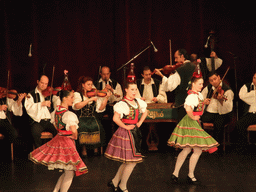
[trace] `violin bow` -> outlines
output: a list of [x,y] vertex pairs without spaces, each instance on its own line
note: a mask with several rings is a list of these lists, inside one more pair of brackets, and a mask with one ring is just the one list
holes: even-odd
[[52,98],[53,86],[53,81],[54,77],[55,65],[53,65],[52,76],[51,85],[50,98],[50,102]]
[[169,39],[169,47],[170,51],[169,49],[170,53],[170,64],[172,67],[172,54],[171,43],[171,39]]
[[[226,71],[224,75],[223,74],[223,79],[222,77],[220,84],[222,82],[223,82],[224,79],[227,74],[228,70],[229,72],[230,67],[231,66],[229,66]],[[216,94],[218,87],[219,89],[220,83],[215,90],[213,91],[212,98],[214,94],[215,96],[215,92]]]

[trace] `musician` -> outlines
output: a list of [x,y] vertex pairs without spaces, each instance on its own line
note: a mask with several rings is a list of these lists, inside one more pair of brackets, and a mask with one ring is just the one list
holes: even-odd
[[[216,73],[211,73],[209,77],[209,82],[210,84],[203,89],[202,93],[205,99],[206,99],[205,104],[208,105],[202,117],[201,118],[202,122],[206,122],[215,124],[214,125],[214,137],[220,144],[223,140],[223,137],[224,125],[230,122],[232,116],[233,104],[234,93],[231,89],[226,83],[222,82],[220,76],[215,72]],[[222,90],[223,90],[224,94],[220,94],[216,93],[213,96],[214,90],[219,87],[217,86],[221,86]]]
[[7,97],[0,98],[0,132],[4,137],[5,141],[10,142],[8,143],[13,143],[14,141],[18,136],[18,134],[16,130],[13,126],[11,122],[11,118],[10,113],[11,111],[16,116],[22,116],[23,113],[22,108],[22,103],[21,103],[26,94],[23,93],[18,95],[17,100],[12,99]]
[[174,55],[176,64],[177,63],[182,63],[181,67],[177,68],[174,74],[171,74],[168,78],[163,75],[160,71],[159,69],[155,69],[155,74],[159,75],[162,79],[162,84],[165,91],[171,91],[175,90],[175,106],[178,107],[178,121],[182,119],[186,114],[186,112],[183,106],[185,99],[187,96],[187,89],[189,81],[190,81],[194,71],[195,71],[195,66],[194,64],[190,62],[189,57],[186,50],[184,49],[180,49],[176,51]]
[[138,91],[136,95],[136,98],[139,98],[143,100],[147,103],[167,103],[167,97],[166,93],[163,89],[163,87],[161,83],[162,82],[155,78],[152,78],[151,76],[152,72],[148,66],[145,66],[143,70],[143,73],[141,74],[143,78],[142,79],[138,79],[137,82]]
[[94,152],[97,153],[99,147],[103,147],[105,144],[105,132],[101,123],[95,113],[100,113],[104,112],[109,98],[111,94],[109,91],[105,97],[100,97],[96,96],[90,97],[87,95],[90,90],[91,92],[93,85],[93,79],[90,77],[81,76],[78,81],[78,87],[77,92],[74,93],[74,100],[72,108],[75,110],[77,115],[79,119],[79,126],[78,130],[79,136],[78,140],[80,145],[77,147],[83,147],[82,155],[87,155],[86,148],[94,149]]
[[37,148],[42,145],[41,134],[43,132],[51,132],[54,137],[57,133],[57,131],[54,126],[50,121],[51,117],[50,110],[52,111],[53,106],[52,103],[54,103],[58,102],[58,98],[56,96],[52,96],[52,101],[46,100],[45,96],[42,93],[42,91],[46,90],[49,80],[47,76],[45,75],[41,75],[39,79],[38,81],[37,79],[37,87],[29,93],[24,103],[27,113],[31,119],[31,130],[32,136],[34,140],[35,146]]
[[252,82],[247,83],[242,86],[239,92],[239,97],[244,103],[244,113],[242,117],[236,122],[236,132],[238,133],[237,138],[238,136],[238,142],[241,147],[243,147],[247,145],[247,129],[249,125],[256,124],[256,88],[255,90],[256,82],[256,72],[253,76]]
[[116,80],[110,78],[111,75],[110,68],[106,66],[103,66],[101,69],[100,75],[101,77],[98,81],[94,82],[94,86],[99,90],[105,89],[105,88],[111,91],[112,93],[108,100],[108,104],[112,104],[116,102],[121,100],[123,98],[123,94],[121,86]]

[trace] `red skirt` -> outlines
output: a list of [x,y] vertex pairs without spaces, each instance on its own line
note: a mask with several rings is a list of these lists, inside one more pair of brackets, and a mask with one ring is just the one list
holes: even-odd
[[29,159],[35,163],[37,164],[41,164],[47,166],[49,170],[58,169],[74,170],[76,172],[76,176],[78,176],[84,174],[88,172],[88,170],[82,159],[80,157],[76,149],[75,143],[73,140],[66,136],[60,136],[58,133],[54,138],[45,144],[36,149],[29,154]]
[[135,148],[132,134],[127,130],[121,127],[119,127],[115,133],[113,135],[109,143],[108,144],[105,154],[105,158],[106,157],[113,160],[118,161],[125,163],[130,162],[134,162],[138,163],[143,161],[142,156],[140,153],[135,153]]

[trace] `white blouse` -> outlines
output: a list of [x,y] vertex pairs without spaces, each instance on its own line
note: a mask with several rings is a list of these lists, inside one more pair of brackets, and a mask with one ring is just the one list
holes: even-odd
[[[123,116],[124,115],[128,115],[130,111],[130,109],[126,102],[122,101],[119,101],[119,102],[115,104],[113,108],[114,108],[114,112],[118,112],[116,113],[120,114],[120,117],[122,120]],[[147,103],[144,101],[138,98],[135,99],[138,101],[140,107],[140,111],[138,112],[143,113],[147,110]],[[133,108],[138,108],[137,102],[136,105],[132,105],[131,103],[131,106],[135,107]]]
[[[72,108],[75,110],[81,110],[76,108],[75,109],[75,104],[77,104],[78,103],[89,99],[89,98],[83,95],[83,101],[82,99],[81,94],[79,92],[75,92],[74,95],[74,100]],[[98,97],[97,101],[96,102],[96,111],[97,113],[101,113],[105,111],[105,107],[103,110],[99,110],[100,107],[102,103],[105,98],[106,97]],[[89,101],[88,104],[92,104],[93,102],[94,101]]]
[[193,109],[192,110],[194,110],[194,108],[198,106],[199,102],[199,99],[202,100],[204,99],[202,94],[199,92],[197,96],[197,94],[191,94],[187,96],[185,100],[184,107],[189,106]]
[[[62,117],[62,121],[65,125],[66,123],[66,130],[69,131],[70,131],[70,126],[75,126],[77,130],[79,127],[78,125],[79,121],[76,114],[70,111],[68,111],[64,113]],[[56,108],[55,111],[51,113],[51,123],[55,125],[56,125],[55,122],[55,116]]]

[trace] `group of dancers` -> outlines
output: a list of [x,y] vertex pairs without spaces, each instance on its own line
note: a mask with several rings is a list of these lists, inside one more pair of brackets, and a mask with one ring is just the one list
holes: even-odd
[[[47,165],[49,170],[58,169],[63,169],[64,173],[60,177],[54,189],[54,192],[60,191],[65,192],[70,188],[74,175],[78,176],[87,173],[88,169],[79,154],[79,150],[76,145],[76,139],[81,144],[85,144],[94,148],[102,147],[105,143],[104,134],[104,130],[95,112],[101,113],[105,111],[111,97],[115,104],[113,107],[113,121],[118,127],[107,145],[105,156],[109,159],[122,163],[114,176],[107,185],[114,191],[124,191],[128,192],[127,186],[127,182],[134,168],[138,163],[143,162],[143,157],[141,153],[141,141],[142,137],[140,128],[147,116],[147,102],[144,101],[146,96],[141,91],[141,98],[136,98],[138,94],[138,87],[136,82],[127,82],[124,88],[125,93],[123,98],[123,93],[120,86],[117,82],[110,80],[110,68],[104,67],[101,72],[103,76],[97,85],[108,87],[106,94],[102,97],[95,95],[89,97],[89,93],[94,86],[92,78],[83,76],[79,78],[77,92],[70,90],[61,90],[58,97],[52,97],[50,101],[46,100],[42,93],[47,87],[49,80],[47,76],[42,75],[37,82],[37,87],[27,95],[29,96],[25,98],[25,107],[31,119],[31,131],[37,148],[29,154],[29,159],[36,163]],[[226,106],[233,99],[222,95],[218,95],[214,98],[207,98],[201,92],[203,87],[205,76],[198,76],[195,72],[197,67],[189,59],[186,50],[181,49],[174,52],[175,62],[183,64],[176,71],[167,77],[163,75],[159,69],[155,69],[154,73],[162,78],[162,82],[159,89],[166,92],[175,90],[175,104],[178,109],[178,122],[170,137],[167,142],[169,146],[182,149],[177,158],[174,170],[171,176],[173,182],[179,182],[179,172],[188,154],[192,151],[192,154],[189,160],[189,169],[187,179],[189,183],[194,184],[200,183],[194,173],[199,157],[203,151],[213,153],[218,149],[219,143],[203,129],[200,120],[204,112],[205,106],[209,106],[210,111],[205,111],[211,114],[217,105]],[[218,87],[214,84],[224,84],[220,80],[219,74],[214,73],[209,73],[209,79],[212,87],[207,87],[207,92]],[[55,135],[53,139],[42,145],[40,138],[42,131],[48,131]],[[16,102],[18,106],[25,96],[21,94]],[[56,104],[54,110],[51,114],[49,110],[54,100]],[[205,59],[205,69],[210,71],[207,59]],[[211,101],[216,101],[215,105],[211,106]],[[70,106],[76,113],[68,110]],[[214,58],[218,59],[215,53]],[[225,91],[229,91],[228,86]]]

